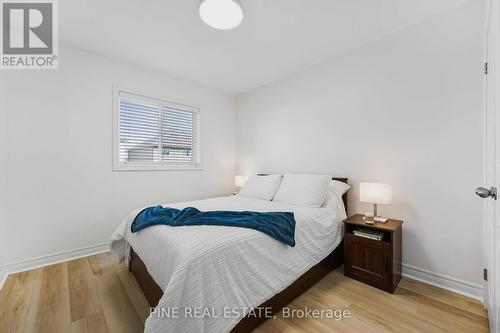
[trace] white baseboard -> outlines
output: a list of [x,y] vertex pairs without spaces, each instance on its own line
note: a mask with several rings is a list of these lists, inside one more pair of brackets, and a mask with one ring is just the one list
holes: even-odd
[[8,276],[6,266],[2,266],[1,268],[0,266],[0,289],[2,288]]
[[405,264],[402,264],[403,276],[447,290],[472,298],[483,302],[483,286],[448,276]]
[[19,262],[6,264],[0,271],[0,290],[8,276],[8,275],[25,271],[47,266],[76,259],[106,252],[110,250],[109,243],[100,244],[76,249],[69,250],[20,261]]

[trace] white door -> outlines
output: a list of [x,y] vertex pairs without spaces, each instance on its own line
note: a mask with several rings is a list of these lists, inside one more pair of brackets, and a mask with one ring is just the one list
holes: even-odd
[[499,74],[496,68],[500,62],[496,60],[499,56],[500,44],[498,25],[500,17],[500,7],[497,0],[488,0],[487,5],[485,31],[485,76],[484,85],[485,149],[484,154],[485,160],[484,188],[477,188],[477,193],[484,198],[484,213],[485,217],[484,230],[484,266],[487,270],[484,283],[484,304],[488,311],[491,332],[500,333],[498,325],[498,306],[500,299],[499,278],[496,267],[500,270],[500,250],[496,248],[500,243],[500,227],[500,211],[499,206],[500,200],[496,200],[496,175],[500,176],[500,115],[496,99],[500,97],[498,78]]

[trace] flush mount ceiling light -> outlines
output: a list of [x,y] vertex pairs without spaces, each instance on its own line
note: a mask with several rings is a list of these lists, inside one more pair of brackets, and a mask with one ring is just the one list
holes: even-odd
[[243,21],[243,10],[240,4],[237,0],[202,0],[199,9],[199,13],[202,20],[208,25],[216,29],[225,30],[232,29],[238,26]]

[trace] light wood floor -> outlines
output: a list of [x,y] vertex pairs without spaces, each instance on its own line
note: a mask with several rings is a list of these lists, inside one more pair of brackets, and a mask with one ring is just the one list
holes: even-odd
[[[0,291],[0,332],[121,332],[141,332],[150,307],[135,280],[123,265],[118,264],[108,253],[46,267],[10,276]],[[339,309],[349,309],[351,317],[337,321],[330,319],[285,319],[280,316],[263,324],[255,331],[260,333],[299,332],[488,332],[487,316],[479,302],[447,291],[404,278],[393,296],[387,293],[342,276],[342,269],[337,269],[290,304],[290,308]]]

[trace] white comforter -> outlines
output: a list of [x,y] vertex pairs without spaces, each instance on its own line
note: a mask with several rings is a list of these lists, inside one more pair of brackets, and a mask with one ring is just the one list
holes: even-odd
[[[345,217],[343,206],[339,208],[310,208],[236,196],[230,196],[203,200],[164,205],[180,209],[191,206],[204,210],[293,211],[296,219],[295,248],[290,247],[261,232],[251,229],[217,226],[184,226],[180,227],[154,226],[133,234],[130,231],[131,223],[141,209],[132,212],[122,223],[112,236],[111,243],[112,252],[121,260],[128,260],[130,245],[142,259],[152,277],[165,293],[157,306],[167,309],[181,309],[181,314],[175,318],[166,318],[153,314],[146,321],[145,332],[229,332],[244,315],[244,309],[250,309],[258,306],[287,287],[310,268],[322,260],[337,247],[342,238],[341,222]],[[194,309],[193,314],[197,311],[211,310],[198,318],[184,315],[185,308]],[[231,317],[223,314],[229,307],[242,315],[238,317],[231,311]]]

